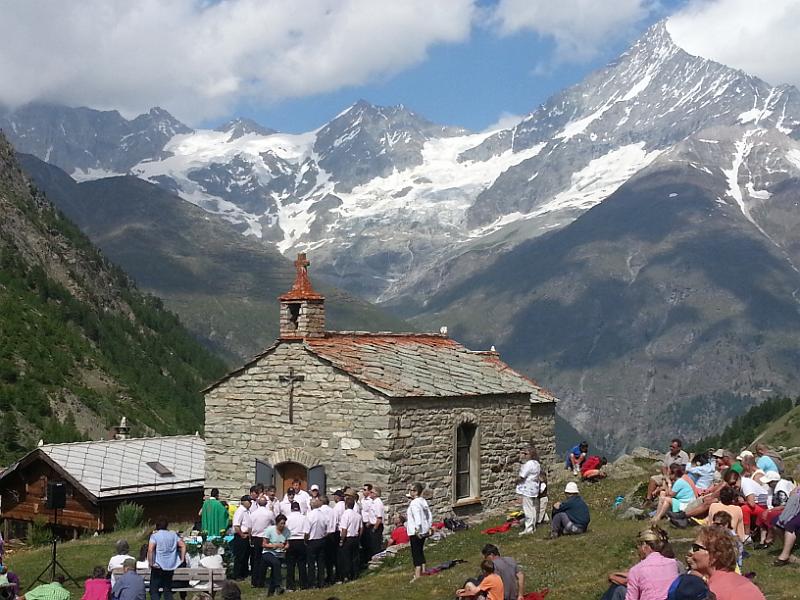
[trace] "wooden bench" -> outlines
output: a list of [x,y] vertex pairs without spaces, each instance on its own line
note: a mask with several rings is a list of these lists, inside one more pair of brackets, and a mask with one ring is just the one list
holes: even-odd
[[[185,592],[208,593],[213,597],[218,590],[220,590],[226,579],[226,574],[225,569],[210,569],[201,567],[193,568],[184,568],[174,569],[172,592]],[[150,581],[150,569],[137,569],[137,573],[144,578],[146,587],[149,589]],[[124,568],[116,568],[112,571],[115,577],[120,577],[124,572]],[[189,585],[190,581],[195,583],[195,585]]]

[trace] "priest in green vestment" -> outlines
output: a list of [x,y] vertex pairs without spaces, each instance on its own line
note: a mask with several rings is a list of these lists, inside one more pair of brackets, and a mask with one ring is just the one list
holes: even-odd
[[209,498],[204,501],[200,512],[202,529],[211,536],[224,535],[224,530],[227,530],[229,521],[228,509],[219,501],[219,490],[213,487]]

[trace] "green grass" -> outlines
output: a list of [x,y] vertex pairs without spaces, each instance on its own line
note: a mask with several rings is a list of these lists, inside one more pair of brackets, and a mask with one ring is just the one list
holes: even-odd
[[[527,592],[550,588],[549,600],[596,600],[607,587],[606,573],[626,568],[635,562],[633,541],[638,530],[644,527],[644,523],[616,520],[610,508],[616,496],[631,489],[635,481],[608,481],[585,487],[585,496],[592,509],[592,524],[588,535],[546,540],[547,529],[540,529],[532,536],[519,538],[515,529],[508,533],[489,536],[479,533],[482,528],[500,523],[501,519],[496,519],[425,548],[429,567],[446,560],[461,558],[469,562],[409,585],[412,569],[408,552],[384,563],[381,568],[352,583],[331,588],[294,593],[290,597],[297,600],[324,600],[332,596],[350,600],[406,600],[449,599],[466,578],[474,576],[478,570],[481,546],[490,541],[498,545],[503,553],[516,558],[525,569]],[[75,576],[86,577],[94,565],[106,564],[116,539],[126,536],[133,550],[144,537],[144,532],[130,531],[66,543],[60,546],[59,559]],[[745,571],[757,572],[756,581],[770,600],[800,598],[797,582],[800,571],[795,565],[778,569],[770,566],[775,554],[756,550],[745,562]],[[49,549],[18,552],[10,557],[9,563],[27,585],[48,562]],[[692,530],[669,530],[678,556],[684,557],[695,534]],[[253,590],[247,582],[241,585],[245,600],[263,599],[263,590]]]

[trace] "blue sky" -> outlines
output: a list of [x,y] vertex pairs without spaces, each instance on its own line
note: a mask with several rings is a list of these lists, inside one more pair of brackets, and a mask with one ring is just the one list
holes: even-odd
[[527,115],[548,97],[616,57],[654,22],[668,16],[674,40],[687,51],[742,69],[773,83],[800,84],[800,0],[440,0],[82,0],[78,2],[0,0],[0,106],[16,107],[35,101],[118,110],[129,118],[159,105],[193,127],[215,125],[239,115],[286,132],[301,132],[317,128],[360,98],[381,105],[403,104],[434,122],[482,131],[505,115]]
[[[439,44],[430,49],[426,60],[397,74],[380,78],[365,85],[351,86],[329,93],[289,99],[267,107],[245,101],[235,108],[236,113],[253,119],[268,127],[288,132],[303,132],[319,127],[346,107],[361,99],[380,105],[402,104],[435,123],[460,126],[475,131],[481,131],[494,124],[504,115],[523,115],[531,112],[551,95],[581,80],[591,71],[600,68],[626,50],[629,45],[651,25],[680,6],[682,1],[663,2],[625,35],[602,47],[600,52],[588,60],[574,61],[559,61],[555,58],[556,44],[552,38],[532,32],[524,31],[502,37],[485,28],[474,28],[468,41],[454,44]],[[208,120],[206,125],[216,125],[220,120]]]

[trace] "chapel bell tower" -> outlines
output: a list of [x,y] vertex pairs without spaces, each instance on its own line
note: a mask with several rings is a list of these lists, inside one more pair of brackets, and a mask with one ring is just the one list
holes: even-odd
[[310,263],[307,259],[305,253],[299,253],[295,262],[296,276],[294,283],[290,291],[279,297],[280,303],[280,339],[289,339],[318,338],[325,336],[325,321],[324,298],[314,290],[308,276],[308,267]]

